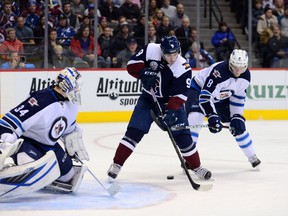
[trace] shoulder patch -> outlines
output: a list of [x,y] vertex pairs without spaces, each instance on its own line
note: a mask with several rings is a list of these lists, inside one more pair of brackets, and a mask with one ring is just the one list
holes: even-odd
[[214,69],[212,74],[214,74],[212,75],[216,78],[219,77],[217,78],[222,78],[220,72],[216,69]]

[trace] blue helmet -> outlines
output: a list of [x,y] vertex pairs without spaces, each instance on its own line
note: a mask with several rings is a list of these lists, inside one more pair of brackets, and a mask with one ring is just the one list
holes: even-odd
[[175,52],[180,53],[180,48],[181,50],[180,43],[176,37],[174,36],[165,36],[162,38],[161,45],[161,49],[164,55],[165,54],[168,54],[177,53]]

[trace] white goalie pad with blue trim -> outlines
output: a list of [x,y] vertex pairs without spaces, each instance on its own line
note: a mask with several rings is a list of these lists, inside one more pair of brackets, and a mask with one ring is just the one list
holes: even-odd
[[60,174],[59,166],[54,151],[48,151],[43,157],[36,161],[22,165],[9,167],[5,169],[0,172],[0,200],[6,198],[17,197],[41,189],[49,184],[58,178],[59,178]]

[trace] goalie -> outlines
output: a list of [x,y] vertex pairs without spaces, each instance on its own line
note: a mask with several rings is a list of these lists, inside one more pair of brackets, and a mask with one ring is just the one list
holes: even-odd
[[[81,103],[81,97],[80,93],[82,84],[82,78],[79,72],[74,68],[65,68],[59,72],[56,78],[56,84],[42,90],[34,92],[24,101],[4,115],[0,121],[0,198],[14,197],[38,190],[44,188],[68,192],[75,192],[78,188],[82,180],[84,173],[87,169],[86,165],[77,164],[77,160],[74,159],[75,153],[80,160],[90,160],[82,139],[82,130],[76,122],[76,118],[78,113],[78,107]],[[10,156],[14,160],[12,166],[5,163]]]

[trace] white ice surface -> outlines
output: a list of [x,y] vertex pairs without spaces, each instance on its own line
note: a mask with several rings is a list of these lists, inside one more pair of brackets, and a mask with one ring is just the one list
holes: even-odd
[[[132,155],[126,162],[122,169],[117,181],[121,188],[120,192],[113,197],[109,196],[87,172],[77,194],[56,194],[45,191],[33,193],[14,200],[10,200],[0,203],[0,216],[72,216],[76,215],[91,216],[105,215],[109,216],[120,215],[142,216],[146,215],[185,216],[189,215],[202,216],[288,216],[288,210],[288,121],[247,121],[247,128],[253,139],[256,151],[262,162],[260,170],[253,169],[229,132],[225,130],[219,134],[211,134],[206,128],[202,129],[198,143],[198,147],[203,166],[211,170],[213,174],[213,180],[207,182],[201,181],[191,173],[192,178],[199,184],[213,184],[212,190],[207,192],[201,192],[193,190],[185,174],[181,169],[179,160],[167,134],[153,125],[149,134],[145,136]],[[127,123],[107,123],[103,124],[81,124],[84,129],[84,138],[91,160],[87,163],[90,169],[104,185],[108,188],[106,172],[112,161],[116,148],[126,129]],[[174,175],[174,180],[166,180],[167,175]]]

